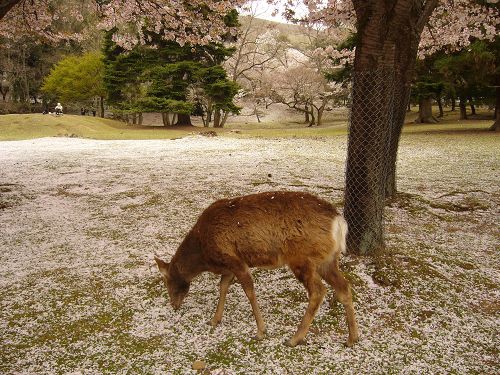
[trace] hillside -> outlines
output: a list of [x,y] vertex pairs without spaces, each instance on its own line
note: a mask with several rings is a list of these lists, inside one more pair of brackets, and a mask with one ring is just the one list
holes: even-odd
[[[255,18],[253,22],[257,28],[262,30],[258,34],[265,33],[266,30],[271,30],[275,29],[279,31],[279,33],[287,37],[291,44],[295,44],[300,43],[306,41],[305,30],[302,26],[294,24],[289,24],[271,21],[263,19]],[[243,27],[249,22],[250,18],[249,16],[240,16],[239,20]]]
[[18,115],[4,115],[0,116],[0,140],[11,140],[30,139],[48,137],[68,137],[98,139],[169,139],[181,137],[189,133],[191,130],[183,129],[176,129],[154,126],[133,126],[114,120],[95,117],[71,115],[65,115],[58,117],[52,115],[32,114],[22,114]]

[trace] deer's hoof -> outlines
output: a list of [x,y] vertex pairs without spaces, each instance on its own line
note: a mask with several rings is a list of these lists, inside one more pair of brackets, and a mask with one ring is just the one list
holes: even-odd
[[258,333],[254,336],[254,340],[257,341],[262,341],[265,337],[265,331],[261,331],[263,332],[256,332]]
[[292,338],[288,340],[287,339],[284,344],[289,347],[294,347],[298,345],[304,345],[306,344],[306,340],[304,339],[296,339]]
[[219,325],[220,321],[221,320],[212,319],[206,323],[212,327],[212,329],[214,329]]
[[349,348],[353,347],[355,343],[359,341],[359,336],[354,336],[356,337],[349,337],[346,343],[345,342],[345,346]]

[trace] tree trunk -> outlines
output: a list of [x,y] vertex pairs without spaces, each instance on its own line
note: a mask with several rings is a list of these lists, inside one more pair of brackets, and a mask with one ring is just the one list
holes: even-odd
[[12,7],[19,3],[21,3],[22,0],[4,0],[0,1],[0,20],[9,12]]
[[207,108],[207,116],[206,124],[207,128],[212,120],[213,109],[212,105],[209,104]]
[[316,119],[314,115],[314,111],[312,110],[313,111],[309,112],[310,117],[310,121],[309,122],[308,127],[311,127],[315,125],[316,121]]
[[309,108],[308,105],[305,105],[304,111],[305,110],[304,114],[305,116],[305,120],[304,122],[309,124],[310,122]]
[[163,112],[161,113],[162,117],[162,122],[164,127],[165,126],[166,127],[171,125],[169,116],[168,112]]
[[132,124],[135,125],[136,125],[137,121],[137,115],[138,114],[134,113],[132,115]]
[[346,173],[345,210],[344,214],[349,225],[347,243],[349,251],[360,254],[370,254],[384,247],[383,228],[383,217],[386,187],[389,180],[389,168],[395,168],[395,162],[391,166],[391,161],[396,159],[398,143],[407,106],[406,95],[398,95],[399,90],[407,91],[415,62],[418,45],[423,28],[438,2],[437,0],[427,0],[424,4],[410,0],[403,0],[386,5],[387,1],[379,0],[366,1],[360,0],[353,0],[358,26],[358,43],[356,47],[353,78],[352,103]]
[[432,98],[428,97],[423,97],[419,98],[419,113],[417,118],[414,123],[436,123],[439,121],[433,116],[432,111]]
[[143,114],[141,111],[138,115],[138,125],[142,126],[143,122]]
[[460,120],[466,120],[468,119],[467,115],[466,104],[466,99],[462,97],[461,96],[459,101],[460,115]]
[[452,112],[456,110],[456,99],[453,95],[451,98],[451,110]]
[[26,60],[26,52],[24,48],[22,50],[22,58],[23,74],[24,88],[25,92],[24,97],[24,101],[27,101],[28,109],[29,113],[31,113],[31,108],[30,93],[29,95],[30,89],[29,80],[28,78]]
[[317,126],[321,126],[322,124],[322,119],[324,111],[325,106],[323,106],[317,109],[317,115],[316,124]]
[[442,118],[444,115],[443,108],[442,97],[439,95],[438,94],[437,101],[438,107],[439,109],[439,113],[438,118]]
[[192,126],[190,114],[184,114],[180,113],[178,114],[177,115],[177,122],[174,124],[177,126]]
[[221,114],[219,109],[217,109],[214,111],[213,120],[213,126],[214,128],[218,128],[221,127],[220,124],[221,118]]
[[104,99],[104,98],[102,95],[99,99],[100,113],[100,117],[103,118],[105,117]]
[[257,106],[255,103],[254,108],[254,113],[256,116],[258,123],[262,123],[261,122],[259,114],[259,111]]
[[395,93],[394,95],[397,100],[399,97],[401,101],[400,103],[394,102],[392,119],[393,123],[391,131],[391,135],[389,143],[387,166],[387,173],[385,187],[385,198],[395,198],[397,191],[396,169],[397,163],[397,154],[401,132],[406,118],[405,104],[410,102],[411,85],[400,75],[396,80]]
[[500,131],[500,86],[497,86],[496,89],[496,94],[495,113],[495,121],[493,125],[490,128],[491,131]]
[[344,214],[349,224],[348,247],[351,251],[361,254],[366,254],[383,247],[383,231],[382,222],[385,199],[384,189],[386,176],[384,172],[386,144],[389,138],[390,120],[389,115],[392,96],[390,85],[388,85],[388,72],[364,72],[355,72],[353,83],[353,99],[349,137],[346,176],[345,207]]
[[471,110],[471,115],[476,115],[476,110],[472,97],[469,97],[468,99]]
[[224,112],[220,125],[220,126],[222,129],[225,125],[227,121],[229,114],[229,112]]

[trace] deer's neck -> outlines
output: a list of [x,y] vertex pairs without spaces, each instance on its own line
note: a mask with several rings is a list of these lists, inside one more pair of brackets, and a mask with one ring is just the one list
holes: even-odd
[[174,267],[171,267],[176,270],[177,276],[189,282],[199,274],[206,270],[203,265],[199,240],[190,232],[186,237],[179,247],[171,262]]

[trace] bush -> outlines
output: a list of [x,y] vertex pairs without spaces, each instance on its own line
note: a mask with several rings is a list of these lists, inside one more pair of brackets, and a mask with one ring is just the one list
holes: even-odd
[[35,113],[39,113],[43,112],[43,106],[41,103],[33,104],[29,105],[28,103],[24,102],[0,102],[0,114],[14,114]]

